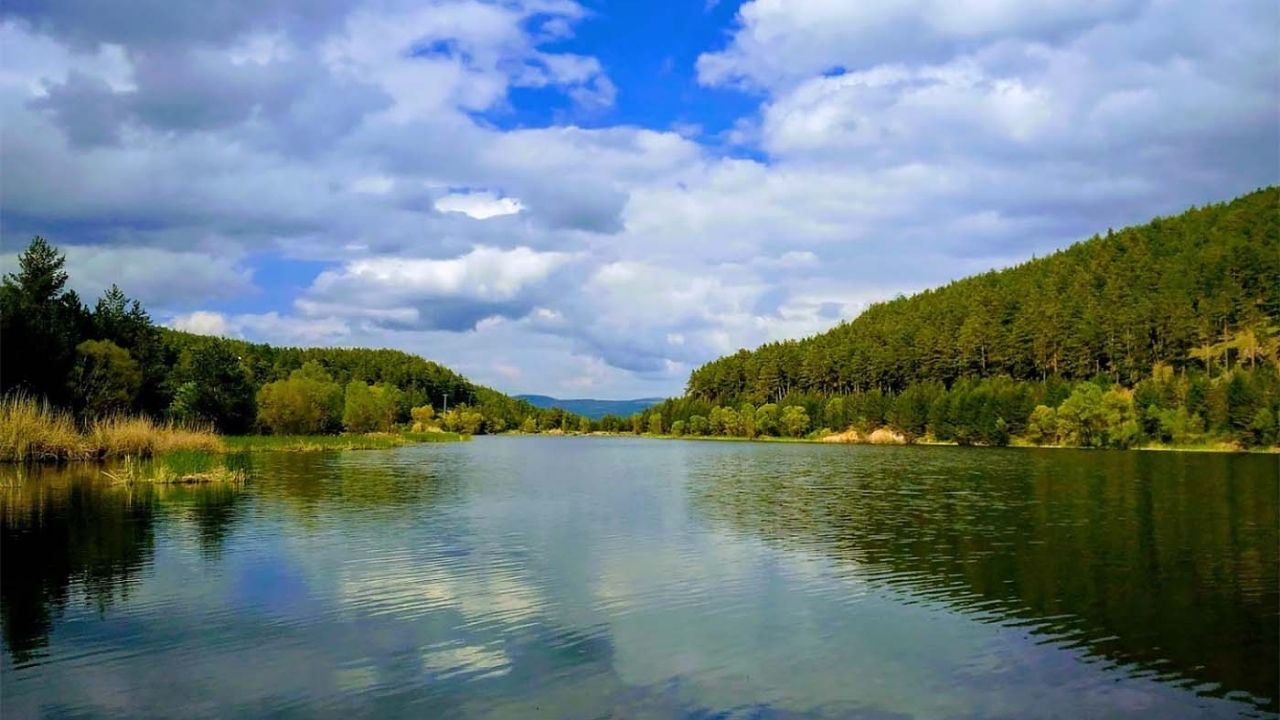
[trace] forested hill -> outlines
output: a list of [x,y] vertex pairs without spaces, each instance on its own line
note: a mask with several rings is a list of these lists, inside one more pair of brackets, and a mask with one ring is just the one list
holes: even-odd
[[1275,331],[1280,310],[1280,190],[1272,186],[1239,198],[1086,240],[1048,256],[872,306],[855,319],[809,339],[773,343],[718,359],[695,370],[688,381],[687,398],[718,404],[780,402],[791,393],[827,396],[872,391],[895,393],[917,383],[935,381],[950,386],[959,379],[1000,376],[1024,380],[1105,378],[1131,388],[1159,363],[1211,373],[1236,361],[1254,363]]
[[38,236],[19,257],[19,271],[4,277],[0,287],[0,397],[23,396],[45,401],[85,420],[119,414],[133,414],[185,423],[208,424],[225,433],[268,431],[286,433],[385,430],[395,426],[443,424],[447,429],[472,432],[583,430],[590,422],[560,409],[542,409],[471,382],[446,367],[405,352],[383,349],[278,347],[239,340],[196,335],[156,326],[144,308],[114,285],[90,308],[69,287],[64,254]]

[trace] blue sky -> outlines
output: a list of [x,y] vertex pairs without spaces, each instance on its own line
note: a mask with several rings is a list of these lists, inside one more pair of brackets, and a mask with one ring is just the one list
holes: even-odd
[[35,232],[66,248],[74,286],[90,298],[114,281],[171,327],[287,344],[391,346],[422,354],[505,391],[613,398],[679,393],[691,368],[729,351],[822,330],[880,300],[1038,255],[1094,234],[1276,183],[1280,158],[1280,10],[1273,2],[1199,3],[1170,0],[983,0],[962,5],[937,0],[647,3],[556,0],[170,3],[142,1],[128,14],[88,0],[60,4],[7,2],[0,19],[0,167],[0,238],[7,264]]

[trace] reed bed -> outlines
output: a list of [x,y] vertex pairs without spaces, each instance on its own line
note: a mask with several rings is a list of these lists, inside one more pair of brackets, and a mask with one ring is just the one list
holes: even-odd
[[70,414],[37,400],[22,396],[10,396],[0,401],[0,462],[51,462],[116,458],[129,456],[146,457],[180,451],[220,452],[223,448],[222,440],[209,428],[186,427],[168,423],[159,423],[144,417],[112,416],[95,420],[82,428]]
[[188,484],[224,482],[243,483],[248,477],[248,465],[242,455],[221,455],[198,451],[182,450],[151,459],[144,459],[137,456],[126,456],[123,461],[109,471],[105,470],[101,473],[117,483]]

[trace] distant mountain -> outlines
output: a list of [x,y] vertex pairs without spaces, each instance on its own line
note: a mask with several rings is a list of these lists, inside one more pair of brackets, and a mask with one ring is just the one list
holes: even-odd
[[653,397],[628,400],[574,399],[560,399],[542,395],[517,395],[516,398],[526,401],[538,408],[558,408],[594,419],[598,419],[611,414],[625,417],[644,410],[661,402],[664,398]]

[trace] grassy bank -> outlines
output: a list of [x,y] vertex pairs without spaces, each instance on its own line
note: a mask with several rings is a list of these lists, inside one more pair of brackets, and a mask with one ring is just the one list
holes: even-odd
[[448,432],[406,432],[333,435],[310,435],[292,436],[274,435],[228,436],[222,439],[229,450],[245,452],[279,451],[290,452],[342,451],[392,448],[414,443],[452,442],[466,440],[469,436]]
[[419,432],[300,436],[219,436],[210,429],[155,422],[145,417],[112,416],[80,424],[69,414],[42,402],[19,396],[0,400],[0,462],[17,463],[38,462],[94,461],[127,458],[167,457],[187,453],[214,455],[230,452],[277,451],[298,452],[336,450],[384,449],[415,443],[461,441],[470,437],[450,432]]
[[224,450],[222,440],[209,429],[158,423],[143,417],[114,416],[95,420],[84,426],[78,424],[71,415],[43,403],[23,397],[9,397],[0,402],[0,462],[95,460],[128,457],[146,457],[182,451],[220,452]]

